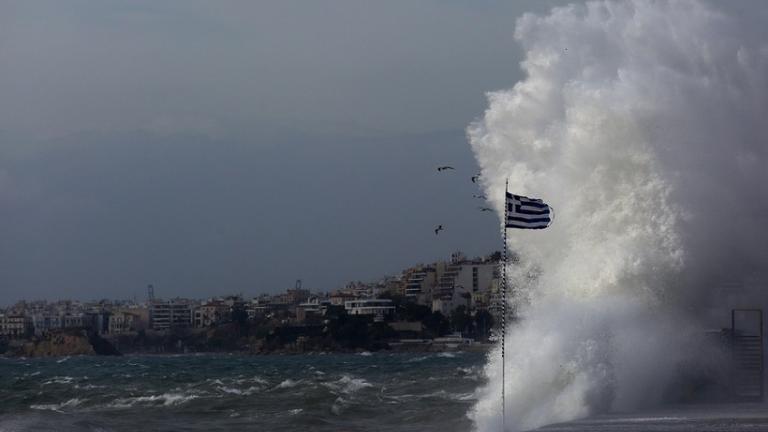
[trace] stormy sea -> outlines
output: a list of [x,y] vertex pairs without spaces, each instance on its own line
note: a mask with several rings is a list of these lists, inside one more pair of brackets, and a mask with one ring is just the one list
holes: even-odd
[[139,430],[210,431],[250,430],[289,431],[427,431],[472,430],[467,413],[475,402],[474,391],[483,382],[482,367],[486,360],[484,353],[377,353],[280,356],[199,355],[0,359],[0,431],[134,431]]

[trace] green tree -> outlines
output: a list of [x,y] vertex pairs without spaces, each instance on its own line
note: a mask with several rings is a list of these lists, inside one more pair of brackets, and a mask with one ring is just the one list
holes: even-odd
[[476,332],[477,337],[485,342],[487,340],[491,330],[495,324],[494,319],[491,313],[486,310],[481,310],[476,312],[474,317],[474,321]]
[[451,314],[451,326],[454,332],[459,332],[463,333],[467,332],[468,328],[472,321],[470,315],[466,312],[466,308],[463,304],[454,310]]
[[433,337],[442,336],[448,333],[450,329],[450,324],[443,314],[438,311],[431,313],[425,317],[422,323],[424,327],[427,331],[429,335]]

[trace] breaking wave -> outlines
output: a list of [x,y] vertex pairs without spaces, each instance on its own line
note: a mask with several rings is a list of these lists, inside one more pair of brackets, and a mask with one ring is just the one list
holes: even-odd
[[107,405],[108,408],[130,408],[136,406],[165,406],[163,407],[177,406],[198,398],[200,395],[193,394],[171,393],[164,393],[164,394],[123,398],[117,399],[113,402]]
[[30,406],[31,409],[42,410],[61,411],[68,408],[73,408],[78,406],[85,402],[85,399],[72,398],[64,402],[57,404],[35,404]]
[[[760,36],[761,20],[745,22],[707,2],[629,2],[593,2],[556,8],[545,16],[527,14],[518,20],[514,36],[526,52],[522,67],[527,76],[511,89],[489,93],[489,107],[483,117],[468,127],[468,137],[482,172],[482,185],[499,214],[503,214],[505,180],[514,193],[542,198],[558,210],[558,220],[543,231],[509,231],[509,246],[516,256],[508,271],[514,309],[520,319],[507,333],[507,430],[526,429],[613,409],[629,410],[661,402],[665,387],[672,381],[675,367],[686,357],[687,341],[695,340],[703,321],[709,326],[720,326],[730,306],[766,304],[758,289],[767,278],[768,256],[763,227],[768,213],[768,129],[768,47]],[[500,430],[501,367],[498,350],[490,355],[485,371],[490,383],[478,391],[479,400],[470,414],[479,432]]]
[[275,388],[278,389],[283,389],[290,388],[294,387],[299,384],[299,381],[297,381],[290,379],[286,379],[278,384]]
[[325,386],[331,389],[342,393],[349,394],[356,392],[360,390],[369,387],[373,387],[370,383],[365,380],[361,378],[353,378],[348,375],[343,375],[339,380],[332,382],[324,383]]

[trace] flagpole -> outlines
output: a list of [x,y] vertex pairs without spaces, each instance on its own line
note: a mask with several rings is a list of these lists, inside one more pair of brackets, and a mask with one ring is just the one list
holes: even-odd
[[501,391],[502,413],[502,421],[501,430],[504,432],[505,428],[505,366],[506,321],[507,295],[506,266],[507,268],[507,228],[506,228],[508,213],[507,197],[508,189],[508,178],[505,182],[504,207],[504,218],[502,222],[503,236],[502,263],[501,281],[502,309],[501,325],[502,329],[501,336],[502,340],[501,347],[502,373],[502,387]]

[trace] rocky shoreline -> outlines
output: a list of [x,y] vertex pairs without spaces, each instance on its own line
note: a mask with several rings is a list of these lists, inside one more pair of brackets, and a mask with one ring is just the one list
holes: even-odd
[[233,353],[247,355],[288,355],[332,353],[359,353],[383,351],[394,352],[445,352],[458,351],[485,352],[492,348],[494,344],[484,343],[471,343],[457,344],[424,340],[409,343],[388,339],[371,339],[358,344],[331,338],[326,335],[283,337],[273,334],[265,337],[238,335],[236,329],[221,326],[203,331],[194,331],[171,333],[153,333],[145,332],[106,338],[85,330],[70,330],[54,332],[26,340],[15,340],[7,341],[0,351],[0,356],[9,357],[57,357],[87,355],[167,355],[205,353]]
[[121,355],[111,343],[97,334],[86,330],[64,330],[62,331],[54,332],[24,340],[14,340],[8,341],[2,354],[7,357],[56,357],[86,355]]

